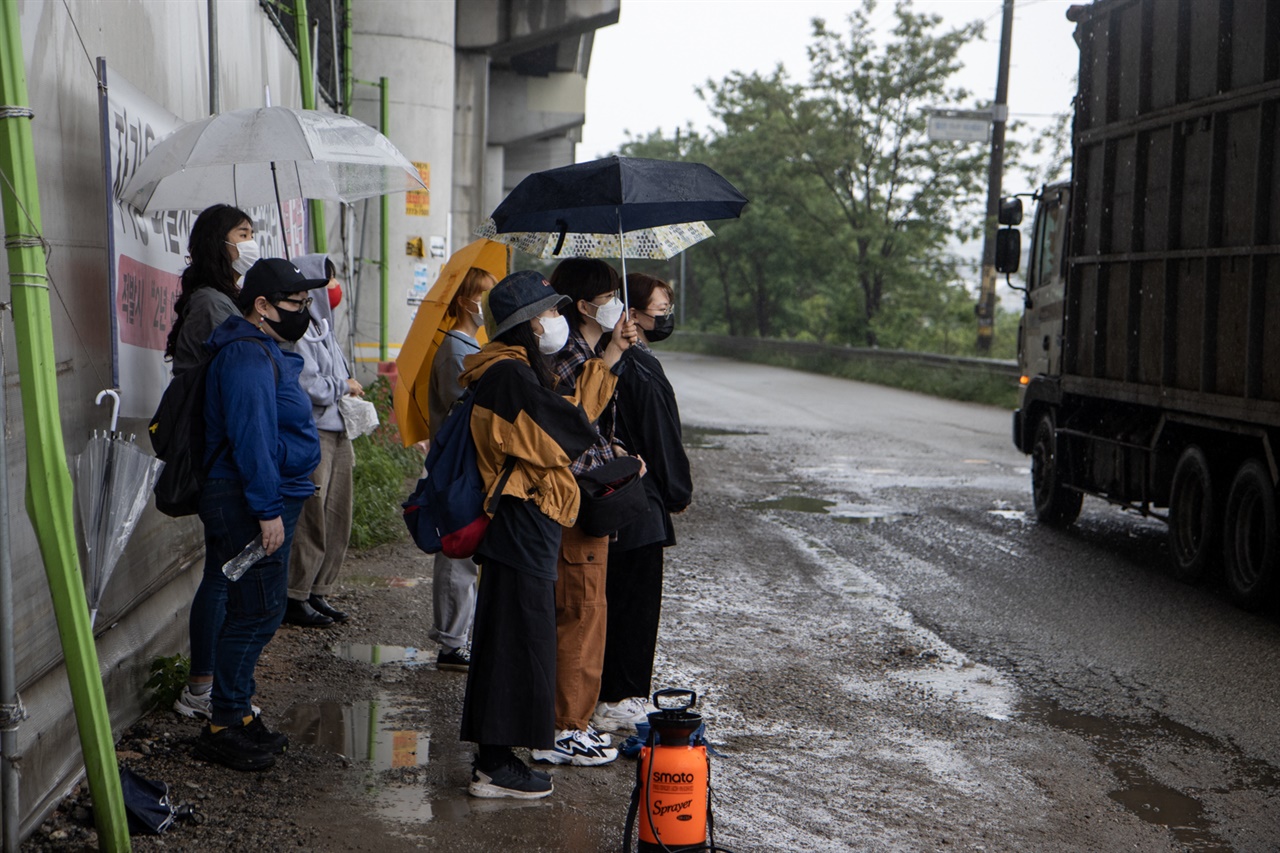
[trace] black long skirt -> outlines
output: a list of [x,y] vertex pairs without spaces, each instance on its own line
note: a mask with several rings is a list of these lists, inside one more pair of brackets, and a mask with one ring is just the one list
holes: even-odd
[[461,740],[492,746],[519,746],[537,749],[551,749],[554,741],[554,702],[556,647],[554,583],[490,559],[484,562],[480,575],[473,629],[471,662],[468,673],[461,726]]

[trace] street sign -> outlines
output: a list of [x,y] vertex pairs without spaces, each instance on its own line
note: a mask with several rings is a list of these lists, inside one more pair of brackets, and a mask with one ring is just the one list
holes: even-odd
[[935,141],[951,141],[984,142],[989,141],[991,122],[989,114],[983,118],[959,117],[931,114],[928,117],[927,132],[929,139]]

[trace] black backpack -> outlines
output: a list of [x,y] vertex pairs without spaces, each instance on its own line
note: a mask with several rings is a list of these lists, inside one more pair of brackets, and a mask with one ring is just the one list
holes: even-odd
[[[152,445],[157,457],[165,463],[153,489],[157,509],[170,517],[180,517],[196,514],[204,482],[213,463],[229,444],[226,440],[221,442],[207,465],[203,464],[205,449],[205,429],[204,406],[208,370],[216,354],[212,354],[170,381],[149,424]],[[270,356],[270,351],[261,339],[247,336],[234,340],[253,340]],[[271,357],[272,366],[278,382],[278,368]]]

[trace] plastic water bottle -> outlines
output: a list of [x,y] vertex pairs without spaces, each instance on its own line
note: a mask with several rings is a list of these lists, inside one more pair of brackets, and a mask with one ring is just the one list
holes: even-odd
[[221,568],[228,580],[235,581],[242,577],[249,568],[266,556],[266,551],[263,545],[261,533],[245,546],[243,550],[236,556],[227,561]]

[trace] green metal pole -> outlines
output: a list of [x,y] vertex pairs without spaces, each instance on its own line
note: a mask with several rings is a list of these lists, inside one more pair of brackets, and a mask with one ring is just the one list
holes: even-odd
[[109,715],[81,577],[73,521],[73,495],[60,422],[47,270],[41,242],[42,224],[29,110],[17,0],[0,0],[0,105],[7,105],[8,116],[0,119],[0,171],[13,186],[0,182],[0,209],[5,225],[5,243],[10,274],[26,446],[26,506],[43,558],[62,647],[101,848],[109,852],[131,850]]
[[[298,51],[303,109],[314,110],[316,101],[310,30],[306,0],[294,0],[295,37]],[[327,231],[323,201],[314,199],[309,202],[310,207],[312,231],[312,251],[319,253],[327,252]]]
[[[379,341],[379,362],[389,361],[388,331],[389,319],[389,203],[387,194],[383,194],[380,199],[380,318]],[[389,110],[388,77],[379,77],[380,95],[380,130],[383,135],[389,137]]]

